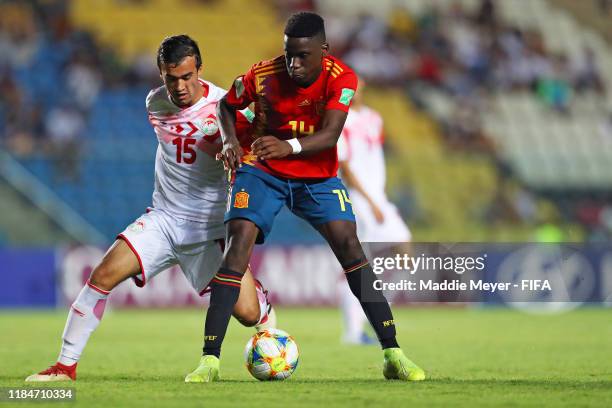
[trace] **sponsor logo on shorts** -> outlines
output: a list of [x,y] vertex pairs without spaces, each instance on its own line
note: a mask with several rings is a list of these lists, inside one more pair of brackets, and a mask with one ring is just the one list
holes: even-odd
[[236,193],[234,201],[234,207],[237,208],[248,208],[249,202],[249,195],[248,193],[244,191],[239,191],[241,192]]
[[145,229],[145,225],[144,221],[140,220],[138,220],[128,226],[128,228],[130,231],[137,232],[141,232]]

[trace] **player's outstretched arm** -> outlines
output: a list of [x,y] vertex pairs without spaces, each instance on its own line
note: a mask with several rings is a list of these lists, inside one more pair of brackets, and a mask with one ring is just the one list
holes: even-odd
[[224,96],[217,104],[217,117],[220,127],[220,131],[223,143],[222,151],[217,158],[223,160],[225,168],[233,170],[241,166],[242,149],[236,134],[236,108],[235,108],[227,103]]
[[282,158],[291,154],[296,154],[300,153],[305,154],[314,153],[334,147],[338,140],[347,117],[347,113],[340,110],[332,109],[326,111],[322,121],[322,126],[320,130],[310,135],[301,138],[288,141],[281,140],[273,136],[265,136],[258,139],[252,144],[253,153],[263,160]]

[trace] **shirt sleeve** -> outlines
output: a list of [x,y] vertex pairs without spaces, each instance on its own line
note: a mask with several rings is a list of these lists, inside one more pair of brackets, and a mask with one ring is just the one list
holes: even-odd
[[256,93],[254,76],[252,68],[246,73],[247,74],[237,77],[234,81],[231,88],[227,93],[225,98],[227,103],[231,106],[237,109],[243,109],[249,106],[256,98]]
[[347,72],[334,79],[330,85],[330,93],[325,107],[327,110],[332,109],[337,109],[348,113],[357,85],[357,76],[352,72]]

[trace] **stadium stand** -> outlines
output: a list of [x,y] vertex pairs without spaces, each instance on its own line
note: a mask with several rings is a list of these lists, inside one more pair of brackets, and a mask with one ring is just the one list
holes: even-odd
[[[598,34],[580,26],[568,11],[544,0],[528,1],[528,13],[516,3],[470,0],[430,2],[423,0],[379,1],[374,9],[367,0],[295,3],[316,8],[326,16],[332,50],[347,59],[372,85],[366,95],[366,102],[384,114],[389,145],[389,192],[408,220],[418,241],[507,241],[535,239],[538,227],[553,225],[564,231],[564,239],[575,240],[609,238],[612,222],[605,221],[612,188],[612,174],[606,169],[612,158],[612,106],[610,95],[612,52]],[[42,2],[4,2],[0,7],[0,122],[2,146],[109,240],[150,203],[155,145],[142,105],[148,89],[160,83],[153,56],[161,38],[186,31],[200,42],[204,55],[205,77],[225,87],[254,61],[278,54],[283,15],[274,20],[275,8],[280,14],[292,11],[285,2],[254,1],[246,9],[242,1],[149,0],[94,2],[79,0]],[[318,239],[303,224],[284,213],[276,224],[274,237],[280,242],[288,236],[300,243]],[[497,54],[518,48],[531,53],[524,72],[507,72],[509,56]]]
[[[339,27],[332,31],[344,45],[344,57],[365,75],[385,86],[405,88],[410,100],[405,109],[415,108],[439,124],[442,140],[422,132],[429,144],[438,142],[445,155],[440,166],[437,160],[430,160],[429,165],[443,169],[445,164],[459,160],[467,163],[453,171],[444,171],[447,180],[421,168],[410,182],[436,185],[435,191],[444,191],[451,202],[463,204],[456,214],[451,213],[453,204],[442,205],[449,217],[463,226],[453,228],[468,231],[473,236],[499,239],[494,226],[501,224],[505,239],[531,239],[539,225],[554,222],[567,233],[564,239],[582,240],[582,228],[574,224],[585,199],[593,199],[602,210],[608,208],[612,179],[606,165],[611,161],[608,120],[611,105],[609,96],[611,56],[609,46],[594,32],[581,26],[566,11],[547,1],[509,2],[468,0],[431,2],[418,0],[401,1],[380,1],[374,10],[364,1],[338,2],[317,2],[318,7],[325,15],[336,15]],[[419,150],[420,139],[410,140],[415,131],[407,129],[409,120],[388,114],[387,122],[398,121],[394,141],[411,144],[413,150]],[[463,177],[471,181],[472,198],[491,199],[488,206],[462,202],[461,195],[451,196],[454,187]],[[475,161],[474,154],[488,156],[492,163],[484,169],[484,180],[496,180],[489,184],[470,178],[465,171]],[[482,235],[477,225],[468,225],[472,219],[478,223],[494,221]],[[401,173],[406,164],[392,162],[390,172]],[[382,69],[384,65],[404,66],[404,70]],[[428,202],[423,206],[431,210],[437,204]],[[438,226],[444,219],[428,218]],[[440,236],[453,237],[458,235],[446,231]],[[421,191],[419,198],[425,202],[427,195]]]
[[0,181],[0,196],[3,198],[0,201],[0,214],[11,214],[6,217],[0,217],[0,246],[5,246],[10,243],[24,246],[41,245],[51,246],[60,243],[67,243],[72,241],[72,238],[56,225],[43,213],[39,211],[5,182]]
[[[14,90],[20,100],[20,111],[14,114],[8,111],[8,96],[1,117],[8,117],[4,141],[21,163],[106,236],[109,241],[150,204],[153,182],[153,168],[156,144],[144,111],[144,99],[149,89],[160,82],[154,60],[155,52],[160,40],[168,35],[188,31],[199,40],[203,49],[206,78],[227,86],[233,77],[255,60],[254,54],[274,44],[271,40],[278,32],[270,20],[274,13],[246,13],[239,1],[207,4],[190,3],[188,7],[178,7],[170,1],[122,2],[102,2],[77,1],[65,4],[53,13],[41,4],[29,5],[12,2],[3,5],[6,38],[16,37],[13,32],[9,22],[16,17],[30,22],[33,54],[21,61],[6,61],[10,68],[4,75],[5,88]],[[24,132],[16,130],[34,100],[42,105],[38,124]],[[241,44],[250,29],[260,24],[259,34],[251,44]],[[237,17],[251,25],[238,25],[230,34],[221,28],[231,25]],[[80,103],[76,107],[69,104],[75,100]]]

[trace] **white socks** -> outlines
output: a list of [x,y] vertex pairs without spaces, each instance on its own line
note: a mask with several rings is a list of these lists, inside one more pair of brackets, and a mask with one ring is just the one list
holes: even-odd
[[78,362],[91,333],[97,328],[103,315],[107,299],[109,292],[96,287],[87,281],[77,298],[71,306],[63,334],[63,343],[58,361],[62,364],[70,366]]
[[342,278],[338,283],[338,289],[340,300],[340,305],[343,318],[344,326],[343,341],[349,343],[358,343],[364,330],[364,326],[367,320],[360,303],[351,291],[346,279]]

